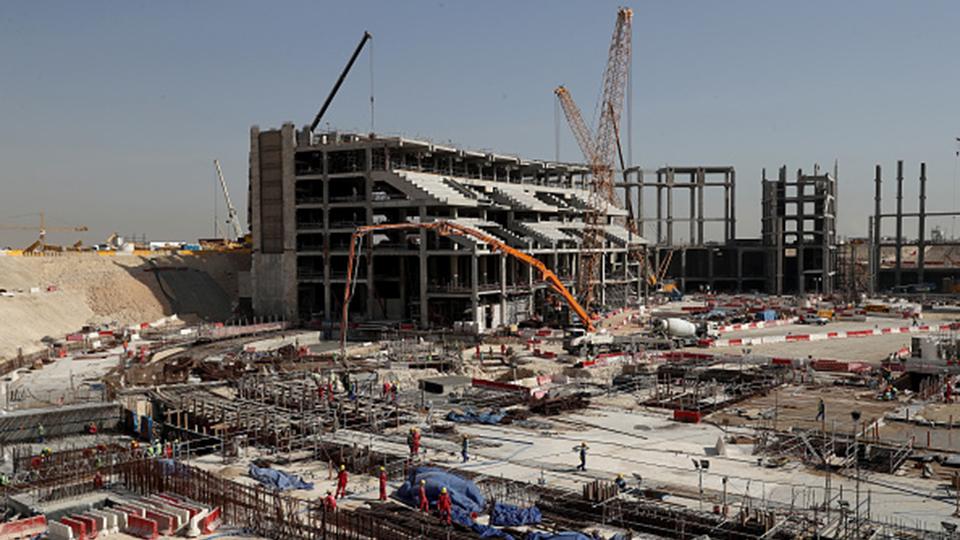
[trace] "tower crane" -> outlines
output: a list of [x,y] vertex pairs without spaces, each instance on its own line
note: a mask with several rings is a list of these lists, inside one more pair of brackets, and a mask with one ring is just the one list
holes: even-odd
[[518,260],[538,271],[542,280],[546,282],[554,292],[560,295],[583,323],[587,331],[592,332],[596,330],[591,316],[588,312],[566,288],[556,274],[538,259],[505,243],[490,235],[472,228],[445,220],[423,223],[398,223],[363,226],[357,228],[351,235],[340,327],[340,340],[341,358],[345,358],[345,349],[349,304],[352,297],[351,285],[356,254],[359,240],[372,233],[390,230],[422,230],[433,231],[442,236],[451,237],[469,237],[488,244],[492,251],[502,253]]
[[88,232],[87,226],[61,227],[46,227],[45,214],[42,210],[39,214],[39,226],[13,225],[8,225],[0,224],[0,230],[17,230],[38,231],[38,239],[25,249],[24,251],[32,252],[36,251],[40,252],[45,251],[48,246],[46,242],[46,234],[49,232]]
[[225,198],[228,214],[227,221],[232,227],[237,242],[242,241],[244,236],[243,229],[240,223],[237,211],[233,205],[224,179],[219,161],[214,158],[214,163],[220,184]]
[[596,293],[595,289],[607,223],[607,209],[610,204],[618,204],[613,184],[614,156],[616,146],[617,128],[623,107],[625,89],[631,56],[632,10],[628,8],[619,8],[608,55],[608,61],[603,76],[602,93],[599,104],[599,115],[598,126],[592,135],[568,89],[561,85],[554,90],[571,130],[591,170],[590,202],[584,216],[585,226],[582,245],[580,270],[578,274],[577,289],[582,303],[589,307],[594,303]]

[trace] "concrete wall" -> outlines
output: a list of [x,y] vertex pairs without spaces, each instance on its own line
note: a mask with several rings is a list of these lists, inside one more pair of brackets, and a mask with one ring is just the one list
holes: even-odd
[[[292,124],[286,123],[281,129],[262,132],[256,127],[251,128],[251,141],[249,170],[251,202],[251,229],[253,233],[253,248],[250,278],[251,282],[253,310],[257,315],[272,316],[281,316],[293,322],[297,321],[296,242],[296,230],[294,200],[295,187],[294,168],[295,134]],[[277,140],[279,134],[279,147],[272,143]]]

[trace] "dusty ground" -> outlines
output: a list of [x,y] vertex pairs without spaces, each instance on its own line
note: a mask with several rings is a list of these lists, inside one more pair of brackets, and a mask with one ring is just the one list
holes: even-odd
[[[792,427],[807,429],[817,429],[824,426],[827,430],[848,431],[852,428],[850,412],[857,409],[861,412],[863,420],[869,422],[895,410],[902,405],[897,402],[881,401],[874,399],[875,392],[867,389],[833,386],[814,388],[796,385],[783,387],[765,396],[754,398],[708,416],[708,420],[720,425],[741,426],[773,427],[775,411],[777,429],[788,430]],[[824,424],[816,420],[819,399],[823,398],[825,405],[826,419]]]
[[[0,358],[14,356],[20,346],[25,353],[42,348],[41,341],[44,337],[62,338],[65,334],[77,331],[86,324],[135,324],[152,321],[173,313],[171,302],[161,289],[154,273],[145,271],[148,267],[143,258],[131,256],[104,257],[93,254],[71,254],[63,256],[29,257],[0,257],[0,288],[12,292],[14,297],[0,296]],[[207,272],[212,281],[218,283],[230,298],[236,299],[237,275],[243,268],[242,260],[232,260],[226,254],[210,254],[210,256],[178,257],[160,257],[155,259],[160,266],[179,266]]]

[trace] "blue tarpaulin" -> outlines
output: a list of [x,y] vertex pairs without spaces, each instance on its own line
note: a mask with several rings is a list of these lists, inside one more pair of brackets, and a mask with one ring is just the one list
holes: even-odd
[[473,521],[469,513],[454,506],[451,517],[454,522],[464,526],[470,528],[482,538],[502,538],[506,540],[514,540],[513,536],[503,531],[492,526],[480,524]]
[[314,484],[306,481],[299,477],[285,472],[269,468],[261,468],[251,463],[248,470],[248,475],[266,486],[280,491],[284,491],[294,489],[300,489],[309,490],[313,489]]
[[498,526],[514,526],[540,523],[542,518],[541,513],[538,507],[534,506],[527,508],[523,508],[508,504],[496,503],[491,513],[490,524]]
[[418,500],[420,481],[423,480],[431,510],[435,508],[442,488],[446,487],[452,503],[451,517],[454,522],[470,528],[482,538],[503,538],[507,540],[515,540],[512,536],[494,527],[475,523],[471,517],[471,513],[479,513],[484,511],[486,504],[483,494],[473,482],[441,469],[432,467],[418,467],[411,472],[407,479],[395,493],[398,499],[413,507],[419,507]]
[[446,420],[461,423],[465,423],[496,424],[500,423],[506,415],[498,410],[492,410],[488,413],[478,413],[472,410],[468,410],[461,414],[451,410],[446,417]]
[[532,532],[525,537],[525,540],[593,540],[591,537],[578,532],[571,532],[550,533]]
[[486,503],[484,496],[474,483],[441,469],[432,467],[417,467],[410,474],[405,482],[398,490],[396,494],[400,500],[414,507],[418,507],[418,497],[420,481],[424,479],[427,495],[431,508],[435,508],[442,488],[446,487],[450,496],[453,507],[462,509],[468,514],[474,512],[480,513],[484,510]]

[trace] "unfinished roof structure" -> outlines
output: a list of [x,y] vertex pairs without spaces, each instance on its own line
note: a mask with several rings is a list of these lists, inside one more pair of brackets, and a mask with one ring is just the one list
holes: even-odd
[[[254,310],[261,315],[279,315],[302,322],[336,320],[343,294],[351,233],[359,226],[411,222],[426,222],[442,219],[483,231],[510,246],[537,257],[558,274],[569,288],[574,288],[584,235],[584,213],[590,209],[589,169],[583,165],[526,160],[512,156],[464,150],[401,137],[296,131],[291,123],[277,130],[251,129],[250,174],[250,218],[253,234],[252,286]],[[529,319],[534,313],[563,317],[531,269],[471,238],[441,238],[431,232],[387,231],[373,236],[358,258],[351,316],[354,321],[410,321],[425,327],[464,325],[477,332]],[[599,303],[609,308],[623,307],[642,292],[638,258],[629,255],[646,242],[623,226],[626,210],[611,205],[607,210],[601,270],[598,274]]]

